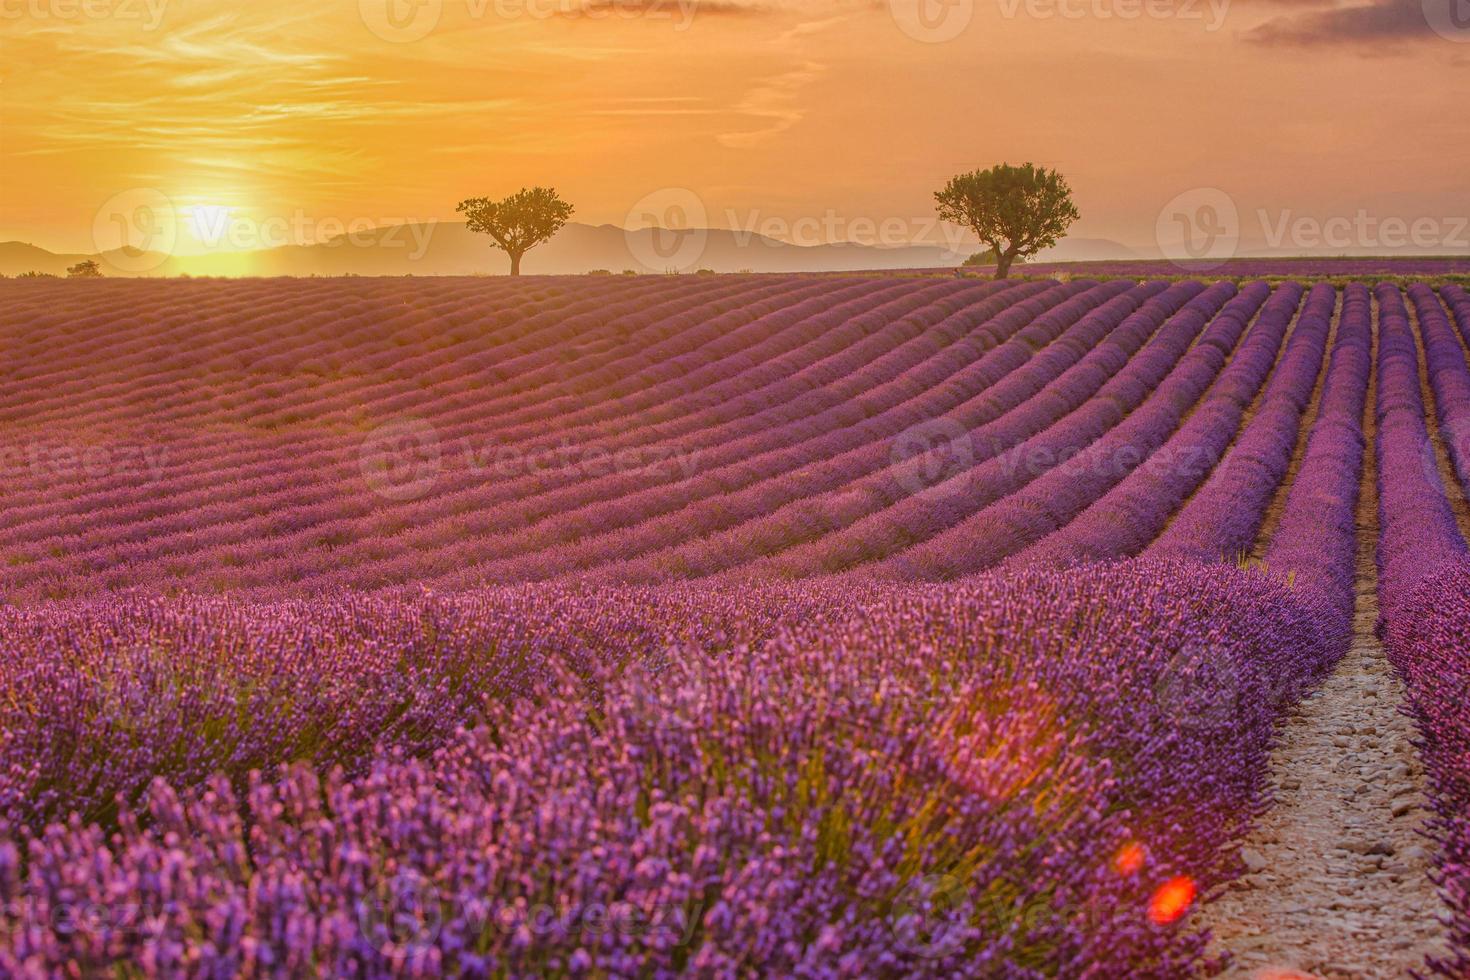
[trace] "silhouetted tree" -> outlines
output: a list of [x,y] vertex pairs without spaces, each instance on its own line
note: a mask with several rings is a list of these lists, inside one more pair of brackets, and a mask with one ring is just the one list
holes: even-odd
[[955,176],[935,195],[939,217],[969,227],[994,253],[997,279],[1005,279],[1015,258],[1029,256],[1055,244],[1080,214],[1072,202],[1070,188],[1062,174],[1028,163],[1016,168],[1004,163],[989,169]]
[[538,187],[522,190],[498,202],[484,198],[472,198],[460,202],[455,209],[466,216],[470,231],[490,235],[495,245],[508,253],[511,263],[511,275],[519,275],[521,258],[527,250],[548,240],[563,226],[573,213],[573,206],[559,198],[554,189]]
[[103,275],[98,264],[95,260],[85,260],[67,268],[67,278],[99,278]]

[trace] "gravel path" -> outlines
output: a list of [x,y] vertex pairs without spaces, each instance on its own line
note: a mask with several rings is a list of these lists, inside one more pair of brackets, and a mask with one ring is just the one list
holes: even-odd
[[1234,954],[1226,977],[1281,978],[1295,977],[1352,978],[1402,977],[1422,965],[1427,954],[1441,950],[1443,929],[1437,917],[1443,907],[1427,874],[1432,865],[1432,845],[1420,832],[1426,817],[1422,767],[1413,744],[1413,723],[1399,711],[1405,694],[1373,632],[1378,613],[1376,572],[1373,561],[1378,531],[1372,436],[1373,391],[1370,387],[1366,423],[1369,443],[1358,515],[1359,543],[1355,637],[1348,654],[1329,678],[1285,717],[1270,767],[1276,802],[1259,821],[1240,852],[1249,872],[1201,911],[1202,922],[1215,932],[1215,951]]

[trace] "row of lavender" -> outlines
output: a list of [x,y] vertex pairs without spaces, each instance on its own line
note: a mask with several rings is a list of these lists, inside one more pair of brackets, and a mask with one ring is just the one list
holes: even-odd
[[[1344,588],[1358,467],[1344,465],[1362,437],[1343,398],[1367,370],[1359,330],[1340,328],[1313,436],[1273,546],[1295,578],[1155,557],[1068,573],[1029,568],[956,586],[821,582],[724,590],[688,587],[594,592],[562,587],[435,595],[346,596],[312,604],[107,599],[6,611],[3,626],[23,653],[1,667],[7,843],[0,844],[0,968],[20,976],[124,967],[157,975],[675,973],[1082,975],[1102,969],[1175,976],[1198,965],[1204,942],[1184,917],[1196,891],[1213,889],[1237,870],[1228,848],[1264,803],[1264,766],[1275,710],[1342,653]],[[1249,400],[1301,294],[1264,314],[1198,419]],[[1324,339],[1313,299],[1283,361],[1282,400],[1306,405]],[[1242,332],[1249,314],[1235,313],[1202,350],[1171,410],[1187,411]],[[1230,535],[1197,521],[1201,554],[1228,554]],[[1221,505],[1219,494],[1198,493],[1184,511]],[[1105,549],[1116,558],[1135,549],[1121,534]],[[1271,492],[1252,487],[1258,525]],[[1228,458],[1272,417],[1261,412]]]
[[[120,806],[36,833],[14,823],[0,846],[0,972],[22,977],[126,967],[150,975],[498,975],[775,972],[812,975],[1079,975],[1105,966],[1139,975],[1177,975],[1197,965],[1204,943],[1183,917],[1196,890],[1212,889],[1235,873],[1227,847],[1259,809],[1275,699],[1264,695],[1314,675],[1334,654],[1316,591],[1229,566],[1147,559],[1077,575],[1033,570],[957,586],[804,585],[792,591],[652,591],[641,608],[628,597],[550,589],[324,604],[303,622],[280,609],[217,602],[35,612],[26,698],[59,702],[46,727],[14,705],[9,719],[54,739],[8,802],[20,817],[35,799],[78,802],[110,783],[126,792]],[[148,641],[120,660],[107,647],[125,636]],[[317,761],[262,776],[267,758]],[[12,777],[27,747],[8,744]],[[373,736],[398,746],[361,755]],[[111,679],[85,694],[89,669]],[[448,719],[475,717],[477,722],[451,733]]]
[[[262,568],[275,580],[348,564],[338,551],[347,547],[369,562],[382,554],[378,541],[411,527],[395,547],[420,547],[425,537],[441,542],[512,531],[560,510],[669,483],[668,467],[637,466],[634,473],[589,474],[588,467],[562,466],[490,481],[482,472],[439,473],[433,495],[409,506],[365,483],[350,449],[364,440],[361,429],[335,430],[331,397],[318,403],[301,404],[312,425],[287,444],[271,436],[241,459],[233,438],[187,440],[168,460],[165,485],[122,486],[123,505],[110,493],[67,499],[64,492],[29,506],[22,486],[8,521],[25,521],[0,535],[11,554],[3,574],[10,586],[59,585],[71,588],[80,577],[112,584],[177,576],[181,567]],[[917,290],[892,281],[827,287],[828,294],[768,309],[752,299],[720,315],[706,303],[673,317],[675,346],[659,345],[640,328],[610,356],[615,363],[637,361],[647,341],[661,360],[628,375],[637,397],[601,399],[579,412],[564,403],[557,433],[514,449],[526,460],[578,431],[573,416],[615,410],[622,430],[595,447],[601,459],[621,448],[637,447],[642,460],[664,461],[673,452],[706,468],[705,452],[730,456],[727,446],[758,452],[850,423],[854,391],[838,390],[848,374],[873,387],[890,374],[902,381],[871,393],[875,410],[914,400],[867,429],[869,439],[894,434],[931,391],[977,394],[985,377],[947,378],[967,366],[987,335],[999,341],[1060,300],[1087,291],[1087,286],[1021,285],[1011,290],[948,283]],[[486,452],[502,447],[494,388],[469,400],[453,386],[435,381],[415,403],[386,391],[354,390],[366,408],[382,416],[412,407],[422,412],[449,460],[457,438],[479,437]],[[1030,296],[1040,302],[998,324],[998,334],[974,329],[1009,304]],[[464,521],[509,508],[509,523],[462,527]],[[256,396],[264,412],[283,400],[265,387]],[[789,468],[811,458],[806,448],[775,461]],[[267,566],[289,555],[312,564],[308,569]],[[884,362],[882,378],[860,373],[875,355]],[[625,520],[651,502],[635,499],[619,512]],[[698,352],[688,371],[676,369],[680,356]],[[724,477],[687,488],[708,494]],[[1104,299],[1120,290],[1111,285],[1093,291]],[[664,493],[663,507],[680,495]],[[320,554],[324,540],[335,554]],[[619,319],[620,331],[636,325]],[[461,369],[475,378],[472,362]]]
[[1443,466],[1426,423],[1418,350],[1409,314],[1396,290],[1378,290],[1382,310],[1379,387],[1380,599],[1383,632],[1391,658],[1406,682],[1410,705],[1418,724],[1434,808],[1433,832],[1438,842],[1441,893],[1450,907],[1452,954],[1431,965],[1448,977],[1470,974],[1470,718],[1465,709],[1470,690],[1470,555],[1451,500],[1470,492],[1470,379],[1465,343],[1470,341],[1470,298],[1456,286],[1440,290],[1459,327],[1459,337],[1434,292],[1417,286],[1408,290],[1424,343],[1423,357],[1434,399],[1439,441],[1448,456]]
[[1215,276],[1259,277],[1266,276],[1292,276],[1308,278],[1335,276],[1371,279],[1389,276],[1415,276],[1436,277],[1454,275],[1470,275],[1470,256],[1340,257],[1248,257],[1174,262],[1167,260],[1108,260],[1052,263],[1042,262],[1017,267],[1016,271],[1026,275],[1049,275],[1067,273],[1082,276],[1127,276],[1134,277],[1202,274],[1204,270]]
[[[213,503],[164,520],[137,524],[124,512],[100,529],[86,528],[87,547],[66,540],[63,553],[27,561],[1,575],[28,588],[106,569],[108,581],[175,575],[178,569],[215,565],[235,585],[292,580],[319,587],[401,580],[401,563],[384,556],[384,537],[392,537],[390,552],[435,551],[442,566],[464,568],[463,552],[471,538],[476,555],[504,555],[499,565],[460,573],[460,578],[518,580],[529,576],[516,562],[529,537],[550,546],[635,522],[639,527],[605,534],[582,553],[556,547],[561,565],[627,557],[631,536],[661,540],[652,518],[687,535],[689,528],[713,531],[745,518],[738,533],[760,542],[772,537],[764,513],[774,495],[822,488],[782,478],[795,469],[822,466],[825,480],[845,499],[884,501],[902,492],[915,465],[871,471],[891,457],[893,435],[918,420],[940,418],[959,427],[981,422],[1045,393],[1043,423],[1085,399],[1090,389],[1070,372],[1066,385],[1050,383],[1045,372],[1060,370],[1137,302],[1165,288],[1156,283],[1127,290],[1120,283],[1088,289],[1075,283],[1013,305],[977,330],[974,324],[999,310],[988,301],[923,326],[924,344],[948,344],[927,376],[909,369],[894,383],[865,392],[857,410],[849,397],[815,416],[803,417],[804,399],[780,407],[790,421],[740,439],[728,426],[756,424],[741,418],[699,436],[698,473],[671,484],[665,467],[644,467],[552,488],[544,480],[570,480],[567,473],[488,483],[481,474],[442,474],[432,498],[404,508],[375,508],[371,517],[331,517],[370,506],[356,497],[292,487],[278,492],[238,483],[238,501]],[[1026,329],[976,363],[962,355],[993,328],[997,337],[1026,324]],[[34,547],[56,534],[46,521],[18,530]],[[1166,290],[1165,313],[1201,287],[1183,283]],[[1136,346],[1158,322],[1152,309],[1143,334],[1133,322],[1119,337]],[[673,557],[657,577],[686,574],[691,562]],[[1078,314],[1106,301],[1097,318],[1074,324]],[[943,334],[970,327],[963,343],[948,343]],[[248,501],[256,517],[228,521]],[[725,556],[731,550],[712,538],[708,553]],[[891,406],[873,418],[852,417],[882,407],[879,395]],[[1028,354],[1043,345],[1047,356],[1031,362]],[[905,320],[884,328],[889,342]],[[1076,328],[1059,340],[1056,333],[1071,322]],[[742,491],[741,506],[731,506],[734,491]],[[1034,285],[1013,290],[1015,301]],[[781,422],[761,413],[755,422]],[[1004,377],[1008,387],[986,389]],[[1074,296],[1051,312],[1046,306]],[[975,438],[1001,435],[981,429]]]
[[[731,402],[711,388],[671,417],[656,416],[615,433],[619,445],[709,424],[656,447],[684,446],[698,466],[678,479],[655,466],[589,476],[576,467],[497,481],[466,472],[439,473],[426,500],[385,502],[357,481],[350,490],[297,473],[322,461],[310,445],[277,446],[251,465],[292,472],[229,482],[230,499],[220,499],[217,470],[190,468],[211,453],[201,441],[164,486],[125,506],[79,511],[91,497],[12,509],[22,520],[0,534],[8,558],[0,579],[14,600],[64,590],[174,581],[189,587],[315,590],[429,580],[446,589],[580,573],[620,582],[666,581],[727,570],[796,577],[876,561],[879,575],[948,577],[981,569],[1067,520],[1135,469],[1164,440],[1221,442],[1233,429],[1175,431],[1263,301],[1269,327],[1254,333],[1268,344],[1300,296],[1300,287],[1250,284],[1236,297],[1230,284],[1028,284],[1012,287],[933,283],[920,295],[881,281],[849,284],[789,305],[791,286],[772,310],[756,297],[713,318],[753,347],[731,347],[771,378],[792,367],[778,351],[802,349],[816,361]],[[894,461],[895,435],[936,425],[960,450],[960,471],[929,488],[920,458]],[[435,421],[436,438],[488,420],[450,399]],[[1203,477],[1216,451],[1191,445],[1190,459],[1169,450],[1185,480]],[[681,316],[670,337],[707,358],[713,352],[688,336],[706,328]],[[507,396],[514,429],[532,424],[518,393]],[[607,421],[617,398],[574,414]],[[513,321],[508,344],[545,332]],[[1183,356],[1208,322],[1208,343]],[[997,537],[992,528],[1009,519],[1023,525]],[[711,312],[729,299],[704,297]],[[1227,393],[1213,403],[1232,412]]]

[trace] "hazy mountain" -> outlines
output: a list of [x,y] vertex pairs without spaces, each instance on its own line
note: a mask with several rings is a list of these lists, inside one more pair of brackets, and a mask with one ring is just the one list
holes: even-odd
[[[305,246],[286,246],[254,251],[172,257],[136,252],[99,255],[59,255],[19,241],[0,244],[0,273],[12,275],[31,270],[63,274],[66,267],[87,258],[96,258],[108,275],[345,275],[435,275],[502,274],[509,271],[508,258],[460,223],[432,222],[392,226]],[[793,272],[848,271],[955,266],[969,253],[954,253],[940,246],[917,245],[888,248],[851,243],[797,246],[750,233],[719,229],[668,230],[656,228],[629,231],[610,225],[569,224],[548,243],[529,252],[522,264],[525,274],[581,274],[597,269],[657,273],[705,268],[717,271]]]

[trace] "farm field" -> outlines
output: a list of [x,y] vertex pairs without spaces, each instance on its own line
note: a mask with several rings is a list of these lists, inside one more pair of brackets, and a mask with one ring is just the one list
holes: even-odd
[[[1463,256],[1310,256],[1292,257],[1260,257],[1200,258],[1195,274],[1219,277],[1424,277],[1426,278],[1470,276],[1470,258]],[[1186,257],[1178,262],[1154,259],[1054,262],[1040,261],[1026,265],[1027,274],[1046,275],[1064,272],[1082,276],[1175,276],[1192,265]]]
[[[1224,278],[1088,279],[773,275],[0,282],[0,645],[0,974],[210,976],[1194,976],[1251,965],[1210,915],[1264,886],[1255,843],[1282,795],[1280,731],[1376,663],[1401,686],[1416,753],[1392,760],[1427,799],[1423,864],[1369,850],[1383,874],[1432,904],[1411,913],[1447,923],[1431,944],[1377,937],[1363,975],[1470,974],[1470,552],[1470,293],[1452,281],[1375,281],[1446,270],[1417,259],[1405,270],[1249,266]],[[1361,720],[1342,752],[1391,755]],[[1389,797],[1364,820],[1416,820]]]

